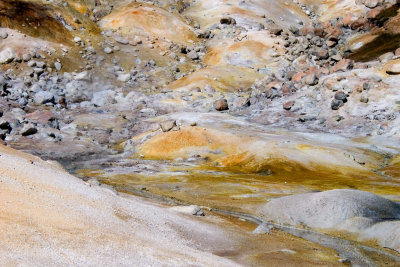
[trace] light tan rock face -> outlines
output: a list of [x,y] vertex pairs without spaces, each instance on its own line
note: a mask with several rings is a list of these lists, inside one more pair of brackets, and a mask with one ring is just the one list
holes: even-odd
[[[0,262],[1,266],[22,265],[94,265],[98,266],[123,265],[141,265],[186,266],[190,265],[209,266],[216,264],[220,266],[234,266],[235,263],[203,251],[193,241],[204,234],[210,242],[209,246],[213,247],[212,242],[228,245],[226,232],[206,222],[200,222],[178,214],[165,208],[142,202],[135,198],[127,198],[116,195],[114,191],[100,186],[91,187],[80,180],[66,173],[61,169],[38,158],[1,146],[0,151],[0,193]],[[190,239],[186,236],[190,232]]]

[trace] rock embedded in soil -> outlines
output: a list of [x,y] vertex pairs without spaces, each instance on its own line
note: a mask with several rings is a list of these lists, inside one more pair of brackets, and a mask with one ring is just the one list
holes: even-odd
[[344,105],[344,102],[341,100],[333,99],[331,102],[331,109],[333,110],[337,110]]
[[224,111],[229,109],[228,103],[226,99],[219,99],[221,100],[216,100],[214,103],[214,108],[218,111]]
[[337,100],[341,100],[342,101],[345,103],[347,101],[347,97],[346,93],[345,93],[342,91],[337,91],[335,94],[334,98]]
[[105,52],[103,53],[110,54],[113,52],[113,49],[109,47],[105,47],[103,51]]
[[162,122],[159,125],[163,132],[167,132],[171,130],[175,127],[177,126],[176,121],[177,120],[170,120]]
[[283,109],[288,110],[290,110],[293,106],[295,102],[293,101],[289,101],[283,104]]

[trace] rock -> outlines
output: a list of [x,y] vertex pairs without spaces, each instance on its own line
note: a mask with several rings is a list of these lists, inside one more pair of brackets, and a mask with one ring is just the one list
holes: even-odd
[[25,125],[21,131],[21,135],[24,136],[29,136],[37,133],[38,131],[36,127],[30,124],[26,125]]
[[62,67],[61,63],[60,62],[56,62],[55,61],[54,66],[57,71],[60,71]]
[[294,225],[304,225],[310,227],[324,229],[342,229],[341,225],[345,223],[350,223],[355,218],[363,218],[370,219],[376,222],[386,220],[400,219],[400,205],[394,202],[371,193],[362,191],[345,189],[338,189],[323,192],[300,194],[273,199],[258,211],[264,218],[278,223]]
[[75,80],[80,81],[89,81],[91,80],[90,73],[87,71],[82,71],[84,72],[77,73],[74,77]]
[[54,96],[51,92],[47,91],[40,91],[36,93],[34,97],[34,102],[37,104],[43,104],[50,103],[54,103]]
[[188,206],[177,206],[170,208],[172,209],[185,214],[199,216],[205,216],[204,212],[199,206],[195,205],[192,205]]
[[10,63],[15,59],[16,55],[12,49],[10,48],[6,48],[0,52],[0,64],[5,64]]
[[37,61],[39,62],[36,62],[36,67],[39,68],[43,69],[46,68],[46,63],[41,61]]
[[113,52],[113,49],[109,47],[105,47],[103,51],[105,52],[103,53],[110,54]]
[[332,56],[331,55],[331,59],[337,62],[340,62],[338,61],[342,60],[342,56],[340,54],[336,54]]
[[316,48],[312,51],[312,55],[316,56],[319,60],[323,59],[327,59],[329,56],[329,54],[327,50],[323,48],[318,47]]
[[268,20],[267,24],[266,25],[266,29],[272,34],[277,35],[281,35],[281,34],[283,30],[283,29],[272,21],[273,20]]
[[6,32],[1,32],[0,34],[0,38],[5,39],[8,37],[8,33]]
[[290,110],[293,106],[295,102],[293,101],[289,101],[283,104],[283,109],[288,110]]
[[347,97],[346,93],[345,93],[342,91],[337,91],[334,96],[334,97],[336,100],[340,100],[344,102],[344,104],[347,100]]
[[129,73],[125,73],[127,74],[121,73],[123,74],[119,74],[117,80],[123,82],[128,82],[130,80],[131,76],[131,74]]
[[226,99],[219,99],[221,100],[216,100],[214,103],[214,107],[217,111],[221,111],[228,110],[229,108],[228,103]]
[[117,37],[116,36],[115,41],[120,44],[125,45],[129,44],[129,40],[126,39],[122,37]]
[[382,54],[384,55],[379,56],[379,60],[383,63],[387,63],[389,61],[394,57],[394,53],[392,52],[388,52],[386,53]]
[[176,125],[176,120],[169,120],[167,121],[161,122],[159,125],[163,132],[167,132],[171,130],[178,125]]
[[193,50],[191,51],[187,54],[190,59],[195,60],[199,59],[199,56],[197,52]]
[[26,53],[27,54],[23,54],[22,57],[23,61],[28,62],[30,59],[31,61],[31,55]]
[[318,83],[318,79],[315,72],[308,74],[305,76],[303,78],[304,83],[308,85],[316,85]]
[[400,48],[397,48],[394,53],[395,56],[400,56]]
[[331,105],[331,109],[333,110],[337,110],[344,105],[344,102],[341,100],[334,99],[333,101],[332,99]]
[[77,37],[74,37],[73,41],[76,43],[78,43],[82,41],[80,37],[76,36]]
[[30,61],[29,60],[27,64],[29,67],[33,67],[36,66],[36,61],[31,60]]
[[29,121],[37,123],[45,124],[49,122],[53,117],[53,113],[51,111],[47,110],[41,111],[37,110],[37,111],[27,114],[26,117]]
[[380,1],[378,0],[364,0],[363,3],[366,7],[371,8],[373,8],[377,7]]
[[142,44],[142,40],[141,39],[139,36],[135,36],[132,41],[129,42],[129,44],[135,46],[139,44]]
[[386,73],[391,75],[395,75],[400,74],[400,63],[396,63],[389,65],[386,70]]
[[360,101],[360,102],[364,103],[368,103],[369,101],[369,100],[368,96],[363,94],[362,96],[361,94]]
[[352,60],[348,59],[342,59],[331,68],[330,72],[332,73],[340,71],[346,71],[352,68],[353,67],[353,63]]
[[236,24],[236,20],[234,18],[230,17],[223,17],[220,19],[220,23],[223,24],[234,25]]
[[116,103],[115,96],[116,95],[115,91],[111,90],[105,90],[98,92],[94,93],[92,98],[91,103],[97,107],[100,107]]
[[86,90],[84,89],[85,87],[85,83],[78,81],[73,80],[75,81],[68,82],[65,86],[65,100],[64,102],[72,103],[81,102],[87,100]]

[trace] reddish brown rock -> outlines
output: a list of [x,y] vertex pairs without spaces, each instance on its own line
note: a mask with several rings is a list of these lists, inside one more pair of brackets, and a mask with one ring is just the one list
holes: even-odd
[[293,76],[292,79],[293,82],[298,83],[301,81],[304,76],[306,76],[306,73],[302,72],[303,73],[299,73]]
[[289,110],[293,107],[294,103],[294,101],[289,101],[283,104],[283,109],[288,110]]
[[362,27],[367,24],[367,19],[363,18],[358,18],[358,19],[352,22],[350,26],[351,28],[351,29],[355,30]]
[[38,123],[45,124],[53,118],[53,116],[52,112],[47,110],[41,111],[37,110],[39,111],[32,112],[34,113],[27,114],[26,118],[32,122]]
[[350,13],[343,17],[343,18],[341,22],[342,22],[343,26],[348,27],[356,20],[359,19],[353,15],[355,14]]

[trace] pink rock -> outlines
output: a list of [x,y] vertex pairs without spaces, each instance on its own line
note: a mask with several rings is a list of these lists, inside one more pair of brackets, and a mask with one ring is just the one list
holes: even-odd
[[290,110],[294,104],[294,101],[289,101],[283,104],[283,109],[288,110]]
[[39,111],[39,110],[32,113],[26,115],[26,118],[32,122],[41,123],[41,124],[45,124],[53,118],[53,115],[51,111],[45,110]]

